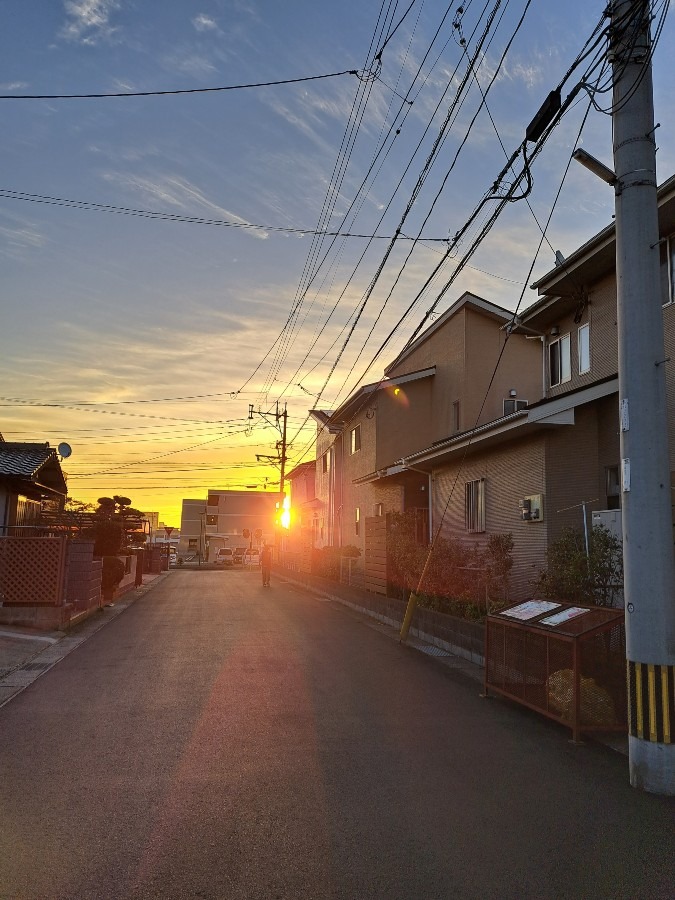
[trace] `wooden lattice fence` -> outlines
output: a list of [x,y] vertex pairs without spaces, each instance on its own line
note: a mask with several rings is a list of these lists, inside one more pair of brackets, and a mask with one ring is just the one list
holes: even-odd
[[36,606],[61,606],[64,601],[64,583],[66,564],[66,537],[0,537],[0,601],[4,607],[25,605]]

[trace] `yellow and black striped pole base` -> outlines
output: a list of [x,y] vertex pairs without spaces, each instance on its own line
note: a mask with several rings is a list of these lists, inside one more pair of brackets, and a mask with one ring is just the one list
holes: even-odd
[[646,741],[664,744],[675,744],[675,666],[641,663],[628,660],[628,728],[630,736]]

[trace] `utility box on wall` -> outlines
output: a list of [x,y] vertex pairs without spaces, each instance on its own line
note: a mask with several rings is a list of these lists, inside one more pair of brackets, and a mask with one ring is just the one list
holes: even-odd
[[536,522],[543,521],[544,513],[543,494],[534,494],[526,497],[518,502],[522,520]]
[[601,510],[592,512],[592,526],[601,526],[605,528],[620,542],[622,542],[622,512],[620,508],[616,510]]

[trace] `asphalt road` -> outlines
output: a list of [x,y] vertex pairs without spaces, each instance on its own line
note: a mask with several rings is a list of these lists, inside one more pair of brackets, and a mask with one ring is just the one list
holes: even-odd
[[635,791],[628,785],[627,759],[595,744],[574,746],[565,730],[503,701],[480,699],[477,684],[400,645],[359,615],[278,582],[263,590],[258,572],[175,571],[3,708],[0,721],[0,898],[57,898],[385,898],[389,900],[432,898],[673,898],[675,882],[675,802]]

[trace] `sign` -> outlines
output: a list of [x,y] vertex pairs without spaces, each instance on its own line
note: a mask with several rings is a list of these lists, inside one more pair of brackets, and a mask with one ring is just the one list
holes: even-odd
[[171,534],[174,529],[175,528],[171,527],[165,526],[165,530],[164,528],[167,537],[170,537]]
[[555,609],[559,608],[561,604],[553,602],[532,600],[521,604],[509,610],[504,610],[499,614],[523,621],[529,620],[537,616]]
[[544,624],[552,626],[555,626],[587,613],[591,610],[584,608],[570,607],[541,620],[539,624]]

